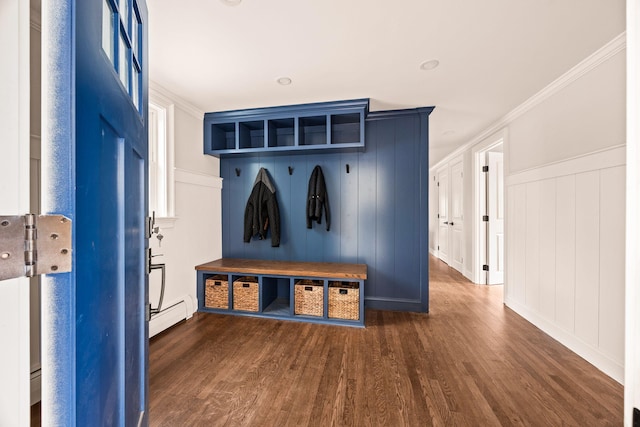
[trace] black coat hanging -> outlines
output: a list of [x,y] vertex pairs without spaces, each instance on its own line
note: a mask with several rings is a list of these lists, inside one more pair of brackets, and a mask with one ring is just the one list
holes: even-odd
[[307,228],[312,228],[312,222],[315,221],[321,225],[323,209],[325,214],[326,228],[328,232],[330,229],[330,215],[328,195],[322,170],[320,166],[316,165],[310,177],[308,189],[308,195],[306,212]]

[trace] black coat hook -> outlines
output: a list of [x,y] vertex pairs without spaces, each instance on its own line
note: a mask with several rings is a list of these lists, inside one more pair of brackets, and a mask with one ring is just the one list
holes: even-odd
[[350,168],[349,164],[346,164],[346,173],[350,173]]
[[236,176],[238,176],[239,178],[241,171],[239,168],[235,168]]
[[290,176],[291,175],[293,174],[293,168],[290,166],[288,166],[288,170]]

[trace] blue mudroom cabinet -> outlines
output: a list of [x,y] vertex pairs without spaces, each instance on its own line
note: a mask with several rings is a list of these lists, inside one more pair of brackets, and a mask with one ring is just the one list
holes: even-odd
[[[366,264],[368,274],[364,287],[365,305],[370,308],[425,312],[429,310],[428,250],[428,119],[433,107],[377,112],[368,112],[368,99],[226,112],[207,113],[204,122],[204,153],[219,156],[222,180],[222,258],[232,258],[291,261],[355,263]],[[243,236],[245,207],[259,169],[266,168],[275,187],[280,213],[280,246],[272,247],[270,238],[244,243]],[[324,221],[307,229],[306,214],[308,182],[315,165],[322,167],[327,188],[331,221],[329,232]]]

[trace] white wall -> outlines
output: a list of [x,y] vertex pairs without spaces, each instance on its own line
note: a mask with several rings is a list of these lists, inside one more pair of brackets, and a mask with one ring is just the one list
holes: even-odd
[[[23,215],[29,208],[29,38],[29,2],[15,0],[0,2],[0,51],[3,55],[3,65],[0,69],[0,145],[2,152],[0,159],[0,169],[2,176],[0,183],[0,211],[4,215]],[[0,354],[0,425],[25,426],[29,424],[29,370],[30,366],[29,343],[29,281],[25,278],[0,281],[0,339],[2,343]]]
[[621,383],[624,373],[624,275],[625,209],[625,150],[623,145],[611,149],[518,174],[511,174],[507,179],[507,278],[505,288],[505,304]]
[[510,168],[512,173],[538,167],[558,161],[564,160],[612,146],[625,143],[626,108],[625,103],[625,53],[620,52],[603,62],[515,120],[509,125],[510,147]]
[[[624,376],[625,173],[625,38],[623,34],[598,51],[500,120],[490,128],[432,168],[432,172],[454,158],[464,155],[465,173],[471,180],[465,180],[465,215],[474,215],[473,157],[480,147],[490,143],[497,133],[505,134],[506,232],[507,244],[505,282],[505,304],[621,383]],[[478,267],[473,263],[474,241],[472,222],[465,220],[465,276],[472,278]]]
[[509,169],[506,173],[507,197],[507,280],[505,286],[505,303],[520,314],[621,383],[624,376],[624,319],[625,197],[625,51],[617,51],[510,123],[508,145]]
[[[221,196],[222,180],[219,176],[219,159],[203,155],[203,113],[189,105],[178,97],[155,85],[153,90],[160,90],[164,97],[174,101],[175,191],[175,221],[158,220],[163,237],[161,245],[154,235],[149,243],[154,254],[164,254],[153,259],[155,263],[166,263],[166,287],[164,296],[163,309],[182,302],[177,308],[153,317],[150,324],[150,334],[154,335],[182,319],[191,317],[197,309],[196,280],[195,266],[221,257]],[[150,274],[150,300],[153,307],[157,306],[160,290],[160,280],[161,274],[159,270]]]

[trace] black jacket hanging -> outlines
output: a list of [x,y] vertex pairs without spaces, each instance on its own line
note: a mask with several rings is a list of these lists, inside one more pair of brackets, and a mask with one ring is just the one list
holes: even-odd
[[307,224],[307,228],[312,228],[312,222],[315,221],[319,224],[321,224],[322,216],[322,211],[324,208],[327,232],[330,228],[330,216],[328,195],[322,170],[320,166],[316,165],[311,175],[309,182],[306,214]]
[[271,239],[272,247],[278,247],[280,243],[280,218],[275,189],[268,176],[266,169],[261,168],[258,173],[253,188],[246,205],[244,220],[244,242],[250,242],[251,238],[256,235],[261,239],[265,239],[269,228],[271,232]]

